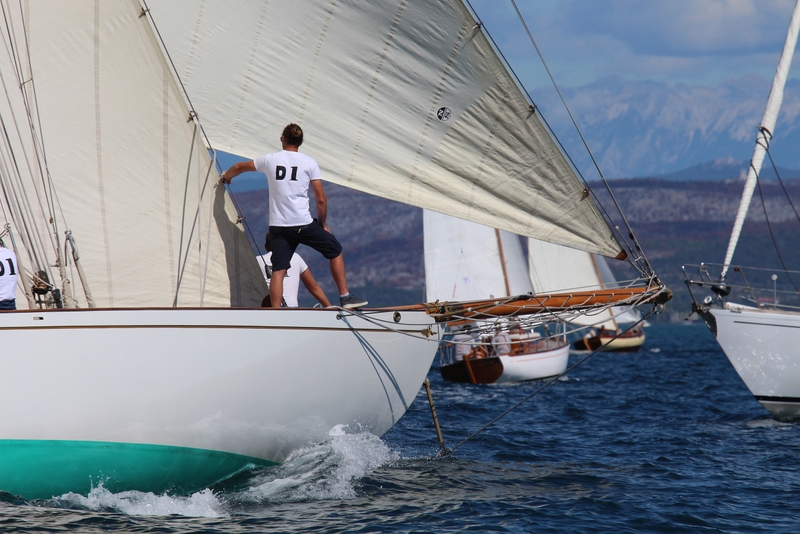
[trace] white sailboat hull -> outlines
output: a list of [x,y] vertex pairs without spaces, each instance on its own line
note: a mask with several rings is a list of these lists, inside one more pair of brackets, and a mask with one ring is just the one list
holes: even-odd
[[724,309],[710,309],[716,321],[716,338],[727,357],[752,394],[778,420],[800,420],[800,313],[729,305]]
[[[437,348],[437,337],[426,338],[421,332],[435,330],[432,319],[423,312],[404,311],[398,324],[390,312],[355,314],[335,310],[201,309],[134,309],[128,310],[59,310],[19,311],[0,314],[0,328],[3,344],[0,384],[0,446],[18,443],[85,443],[143,445],[217,452],[270,463],[283,461],[292,451],[310,443],[325,441],[333,427],[345,424],[349,430],[383,434],[405,413],[425,378]],[[0,489],[24,495],[0,471]],[[85,483],[102,479],[103,473],[87,472]],[[119,488],[156,491],[149,488],[127,487],[123,480]],[[412,335],[401,335],[390,329],[402,330]]]
[[516,382],[539,379],[557,376],[566,370],[569,357],[569,344],[565,342],[563,346],[550,350],[512,356],[499,356],[503,366],[503,374],[497,379],[496,383]]

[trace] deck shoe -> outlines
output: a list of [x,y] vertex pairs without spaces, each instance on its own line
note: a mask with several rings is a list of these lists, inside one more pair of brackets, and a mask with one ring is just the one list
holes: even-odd
[[369,301],[358,299],[351,294],[350,294],[345,297],[340,297],[340,304],[342,308],[349,309],[355,309],[360,308],[367,305]]

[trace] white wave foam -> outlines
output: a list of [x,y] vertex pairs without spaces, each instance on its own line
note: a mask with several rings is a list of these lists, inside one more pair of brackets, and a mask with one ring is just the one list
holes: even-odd
[[337,426],[330,433],[332,439],[325,443],[306,447],[295,452],[280,466],[271,469],[259,478],[253,480],[254,484],[240,496],[240,500],[255,502],[288,502],[312,500],[351,499],[356,497],[355,483],[358,479],[368,475],[380,467],[399,459],[399,456],[376,436],[368,432],[347,434],[345,427]]
[[227,517],[220,502],[210,489],[206,489],[187,497],[181,497],[133,491],[126,491],[118,493],[113,493],[104,488],[102,483],[97,487],[93,488],[87,496],[71,493],[63,495],[55,500],[72,507],[78,507],[96,511],[112,510],[129,515],[142,516],[156,516],[179,515],[191,517],[206,517],[210,518]]

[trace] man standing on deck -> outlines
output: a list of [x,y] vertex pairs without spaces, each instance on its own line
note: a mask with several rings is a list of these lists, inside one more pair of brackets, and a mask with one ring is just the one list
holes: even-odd
[[[315,159],[297,152],[303,141],[303,132],[299,125],[289,124],[284,129],[281,137],[282,151],[263,155],[253,160],[237,163],[221,174],[222,183],[228,183],[242,172],[257,171],[267,174],[269,189],[269,232],[272,237],[272,260],[273,272],[270,284],[270,297],[273,305],[281,302],[283,291],[283,280],[290,265],[291,258],[299,244],[305,244],[321,253],[330,263],[331,272],[340,294],[340,303],[343,308],[353,309],[365,306],[368,302],[356,298],[349,293],[341,245],[326,226],[327,210],[327,199],[324,192],[319,167]],[[314,190],[317,218],[311,218],[308,194],[309,186]]]

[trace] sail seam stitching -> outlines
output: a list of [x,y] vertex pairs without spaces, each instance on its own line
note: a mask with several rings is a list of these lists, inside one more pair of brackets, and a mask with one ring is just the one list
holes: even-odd
[[464,34],[464,30],[468,29],[469,24],[462,24],[462,26],[450,55],[446,66],[442,73],[436,93],[425,124],[416,154],[413,170],[409,180],[408,191],[406,199],[407,203],[412,197],[412,191],[419,172],[419,165],[429,130],[440,101],[441,95],[444,90],[445,82],[449,75],[457,53],[460,47]]
[[509,86],[504,84],[503,93],[503,97],[500,102],[497,112],[495,115],[493,124],[481,157],[481,161],[476,171],[472,184],[467,205],[468,209],[466,216],[470,217],[474,203],[474,198],[475,184],[479,181],[480,177],[483,173],[489,153],[494,141],[502,112],[507,106],[510,94]]
[[311,66],[303,98],[302,100],[300,113],[297,121],[302,123],[307,105],[308,98],[311,88],[316,69],[324,40],[327,34],[334,10],[336,6],[337,0],[333,0],[328,10],[328,14],[319,39],[318,40]]
[[[174,242],[171,221],[172,220],[171,209],[169,159],[169,69],[165,62],[163,65],[163,72],[164,76],[162,86],[162,114],[163,126],[162,130],[163,140],[163,149],[162,154],[165,218],[168,260],[169,264],[170,279],[176,281],[176,273],[174,253]],[[173,290],[177,289],[173,284]]]
[[94,64],[95,114],[96,156],[98,183],[100,218],[103,236],[108,292],[108,305],[113,307],[114,303],[110,247],[110,238],[108,229],[102,157],[102,133],[101,129],[100,82],[100,0],[96,0],[94,11]]
[[258,50],[258,45],[264,26],[267,11],[269,4],[269,0],[264,3],[261,13],[255,37],[251,48],[247,71],[244,80],[240,96],[236,119],[232,128],[230,145],[233,150],[236,143],[236,138],[244,108],[244,103],[249,93],[249,87],[252,80],[252,74],[255,62],[256,54]]

